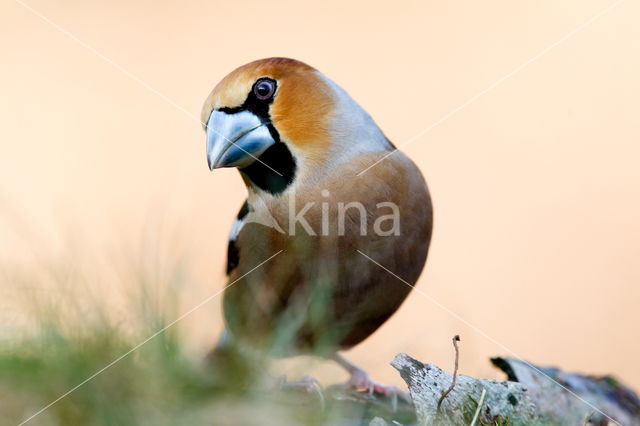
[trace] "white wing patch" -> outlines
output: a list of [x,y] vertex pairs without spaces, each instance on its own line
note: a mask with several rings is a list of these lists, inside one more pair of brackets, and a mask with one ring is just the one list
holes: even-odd
[[239,233],[245,223],[244,219],[238,219],[236,218],[233,223],[230,232],[229,237],[229,241],[236,241]]

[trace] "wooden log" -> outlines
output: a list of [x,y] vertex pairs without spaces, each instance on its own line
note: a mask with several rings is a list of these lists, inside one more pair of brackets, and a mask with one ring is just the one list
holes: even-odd
[[467,425],[475,424],[524,425],[538,424],[549,425],[605,425],[609,424],[640,425],[640,401],[633,391],[609,377],[593,377],[564,372],[554,368],[541,368],[525,362],[508,358],[495,358],[491,361],[506,373],[509,380],[501,382],[458,375],[455,386],[438,405],[444,392],[448,389],[453,381],[453,375],[432,364],[424,364],[405,354],[399,354],[391,363],[400,373],[408,386],[413,400],[419,424],[424,425],[444,424]]

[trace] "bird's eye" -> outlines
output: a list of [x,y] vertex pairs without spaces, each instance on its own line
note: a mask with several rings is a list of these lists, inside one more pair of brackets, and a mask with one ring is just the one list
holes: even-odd
[[276,85],[274,81],[269,79],[262,79],[258,80],[254,87],[254,92],[257,98],[261,100],[266,100],[270,99],[273,95],[276,89]]

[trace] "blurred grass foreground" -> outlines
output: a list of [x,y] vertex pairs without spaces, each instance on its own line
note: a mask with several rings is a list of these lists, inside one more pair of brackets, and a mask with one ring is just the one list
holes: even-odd
[[[313,394],[277,388],[268,372],[268,361],[262,359],[251,365],[243,362],[231,363],[220,369],[208,364],[202,351],[195,353],[175,320],[197,303],[180,304],[178,294],[182,295],[190,278],[186,257],[175,243],[146,242],[135,248],[119,248],[110,254],[91,250],[80,241],[63,243],[64,248],[57,257],[35,244],[30,245],[32,257],[26,261],[7,261],[3,255],[0,271],[0,425],[300,425],[337,424],[336,418],[357,418],[356,424],[368,424],[374,413],[361,404],[359,413],[353,413],[353,406],[332,404],[323,408],[324,400]],[[213,300],[201,309],[212,309],[217,301]],[[217,285],[208,292],[212,294],[221,288]],[[206,344],[213,348],[214,340]]]
[[[182,350],[178,327],[159,332],[175,318],[178,304],[173,285],[180,281],[180,264],[173,263],[174,271],[163,271],[163,280],[157,280],[158,271],[139,257],[111,269],[109,277],[105,277],[106,270],[79,253],[66,253],[61,259],[40,261],[36,264],[2,264],[2,291],[8,296],[3,303],[3,323],[0,340],[0,425],[34,424],[38,425],[133,425],[214,424],[218,405],[226,394],[200,360]],[[126,283],[126,289],[119,299],[112,294],[105,296],[103,282],[109,279]]]

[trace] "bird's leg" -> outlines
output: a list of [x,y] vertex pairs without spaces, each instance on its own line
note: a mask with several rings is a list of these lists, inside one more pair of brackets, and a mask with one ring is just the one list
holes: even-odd
[[289,388],[294,389],[300,389],[304,390],[308,392],[317,392],[321,393],[323,388],[319,381],[313,377],[309,376],[305,376],[295,381],[287,381],[286,375],[282,375],[277,378],[277,383],[279,388],[285,389]]
[[395,386],[387,385],[374,381],[365,370],[352,363],[341,355],[337,353],[332,356],[332,359],[349,372],[350,378],[347,383],[348,386],[357,390],[366,390],[371,394],[375,393],[384,395],[390,397],[395,400],[399,396],[407,399],[406,393]]
[[326,405],[322,386],[318,380],[309,376],[305,376],[295,381],[287,381],[286,376],[274,377],[267,372],[264,366],[265,362],[264,354],[255,351],[238,341],[233,339],[230,333],[225,329],[215,347],[208,355],[206,360],[219,379],[227,386],[239,386],[239,389],[246,390],[248,385],[252,390],[255,386],[258,390],[290,390],[304,392],[317,395],[322,411]]
[[313,393],[317,396],[322,410],[324,411],[325,407],[325,399],[322,386],[318,380],[310,376],[305,376],[295,381],[287,381],[286,376],[283,375],[277,378],[277,388],[283,390],[300,390],[310,394]]

